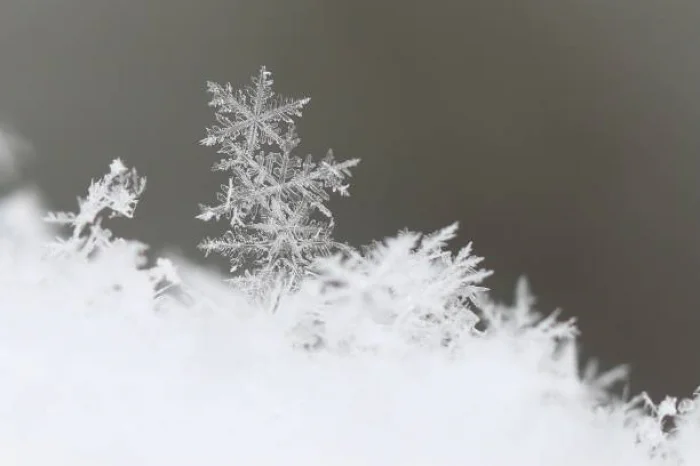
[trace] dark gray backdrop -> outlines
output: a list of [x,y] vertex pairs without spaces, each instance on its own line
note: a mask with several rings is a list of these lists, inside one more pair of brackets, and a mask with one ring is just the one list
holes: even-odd
[[102,174],[111,158],[122,157],[149,177],[149,187],[134,222],[118,224],[119,232],[158,245],[177,245],[196,258],[195,243],[205,234],[220,231],[194,219],[198,202],[209,202],[222,178],[208,171],[216,153],[196,144],[212,120],[204,88],[206,79],[243,84],[264,63],[274,72],[280,93],[313,96],[300,128],[304,150],[320,155],[330,146],[340,158],[360,157],[364,160],[355,173],[352,197],[332,204],[338,220],[337,236],[359,245],[408,227],[427,232],[459,219],[462,245],[470,238],[496,274],[488,284],[507,299],[518,274],[527,273],[545,311],[558,307],[579,318],[585,348],[608,363],[632,362],[634,389],[686,394],[700,383],[700,322],[697,296],[700,260],[700,176],[698,169],[700,138],[700,4],[694,1],[610,0],[351,0],[1,0],[0,5],[0,111],[3,119],[34,144],[36,156],[24,169],[24,178],[41,186],[52,208],[71,209],[91,177]]

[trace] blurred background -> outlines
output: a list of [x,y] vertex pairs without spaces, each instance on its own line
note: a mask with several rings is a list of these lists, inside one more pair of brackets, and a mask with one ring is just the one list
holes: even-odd
[[407,228],[428,232],[459,220],[462,232],[456,248],[472,239],[486,266],[497,271],[488,283],[497,297],[510,301],[517,276],[527,274],[543,312],[559,307],[579,320],[585,354],[598,356],[606,366],[631,363],[633,390],[649,389],[654,394],[688,395],[700,382],[700,303],[698,299],[700,256],[700,3],[691,1],[610,0],[352,0],[138,0],[3,0],[0,4],[0,120],[33,144],[15,182],[37,184],[51,209],[72,210],[92,177],[103,175],[111,158],[121,157],[148,177],[149,185],[134,221],[119,222],[115,230],[158,247],[175,247],[196,260],[203,259],[194,246],[206,234],[218,234],[223,226],[194,220],[199,202],[210,202],[224,177],[210,172],[216,151],[197,145],[213,119],[204,85],[208,79],[243,86],[262,64],[273,72],[277,90],[284,95],[313,97],[299,126],[303,151],[322,156],[330,146],[339,158],[363,158],[354,175],[350,198],[333,201],[338,237],[358,246]]

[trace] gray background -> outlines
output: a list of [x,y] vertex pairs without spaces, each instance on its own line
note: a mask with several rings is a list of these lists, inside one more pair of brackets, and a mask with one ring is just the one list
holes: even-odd
[[272,70],[281,94],[313,96],[300,127],[304,151],[320,155],[331,146],[339,158],[362,157],[363,163],[355,172],[351,198],[332,203],[338,221],[337,236],[357,245],[395,233],[403,227],[429,232],[458,219],[461,223],[460,246],[471,240],[497,274],[488,282],[498,296],[509,298],[517,275],[527,274],[545,312],[561,306],[567,315],[578,315],[587,354],[599,355],[607,365],[632,362],[634,388],[687,395],[700,381],[700,323],[697,294],[700,259],[700,175],[698,169],[700,94],[700,5],[697,1],[605,0],[434,0],[428,1],[338,0],[1,0],[0,5],[0,110],[2,119],[35,145],[35,156],[23,169],[23,178],[40,186],[52,208],[71,209],[91,178],[102,174],[113,157],[122,157],[149,177],[149,186],[135,221],[117,224],[118,232],[159,246],[173,245],[198,258],[194,245],[205,233],[216,234],[219,228],[194,220],[198,202],[210,202],[222,177],[208,171],[216,156],[213,150],[196,145],[213,119],[204,89],[206,79],[243,85],[262,63]]

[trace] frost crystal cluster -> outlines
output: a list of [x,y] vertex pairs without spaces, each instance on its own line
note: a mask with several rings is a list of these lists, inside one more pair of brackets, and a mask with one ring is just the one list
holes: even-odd
[[[425,348],[458,347],[473,330],[479,319],[475,312],[486,290],[479,284],[492,273],[478,267],[483,258],[472,255],[472,247],[470,243],[455,255],[446,248],[448,241],[455,238],[457,223],[429,235],[422,235],[407,231],[383,242],[376,242],[361,252],[353,251],[345,257],[338,255],[317,260],[314,264],[314,276],[305,281],[300,292],[287,307],[294,309],[295,301],[306,315],[303,344],[314,347],[322,346],[336,348],[369,348],[384,345],[389,338],[399,345],[418,345]],[[372,333],[369,328],[378,329],[381,334]],[[367,337],[378,338],[375,342]]]
[[348,185],[343,183],[350,174],[349,169],[359,163],[358,159],[336,162],[331,151],[318,163],[310,155],[303,159],[293,153],[301,141],[296,135],[294,117],[301,116],[302,108],[310,99],[288,99],[275,94],[270,73],[263,66],[249,87],[235,92],[230,84],[207,83],[218,125],[208,128],[203,144],[209,146],[218,145],[222,158],[213,169],[232,173],[217,197],[218,203],[212,206],[201,206],[200,220],[227,218],[229,229],[219,238],[208,238],[199,245],[206,253],[216,252],[229,258],[232,272],[240,273],[232,281],[255,296],[261,296],[276,283],[285,283],[285,287],[294,288],[315,257],[329,255],[334,250],[348,250],[347,246],[332,239],[333,216],[324,203],[329,200],[329,190],[346,197]]
[[178,283],[179,279],[173,265],[168,259],[158,258],[154,266],[146,268],[147,261],[145,254],[148,246],[138,241],[115,238],[110,230],[101,225],[104,219],[118,217],[133,218],[138,201],[146,186],[146,177],[140,177],[134,168],[128,169],[120,159],[115,159],[110,165],[110,171],[97,181],[91,180],[86,198],[78,198],[79,212],[50,212],[43,218],[48,223],[70,228],[72,232],[68,237],[58,236],[46,245],[47,255],[63,268],[72,272],[64,274],[85,285],[84,295],[90,302],[115,300],[119,296],[140,293],[151,306],[163,300],[166,292]]

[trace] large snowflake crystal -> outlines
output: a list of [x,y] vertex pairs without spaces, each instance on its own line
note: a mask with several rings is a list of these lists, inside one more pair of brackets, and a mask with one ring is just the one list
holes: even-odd
[[220,237],[203,241],[199,246],[207,253],[216,252],[230,258],[232,270],[241,274],[233,280],[258,297],[281,279],[293,287],[315,257],[348,247],[332,240],[333,216],[325,204],[330,198],[329,191],[348,196],[348,185],[343,183],[359,159],[336,162],[331,151],[318,163],[310,155],[303,159],[291,153],[300,142],[296,132],[294,117],[300,117],[302,109],[309,99],[291,99],[278,96],[272,89],[273,81],[264,66],[250,86],[235,92],[230,84],[208,83],[208,90],[213,96],[209,106],[216,108],[216,125],[207,129],[207,137],[200,141],[206,146],[218,145],[223,158],[214,165],[214,170],[229,171],[230,177],[217,196],[218,205],[201,206],[200,219],[207,221],[224,217],[229,221],[230,229]]

